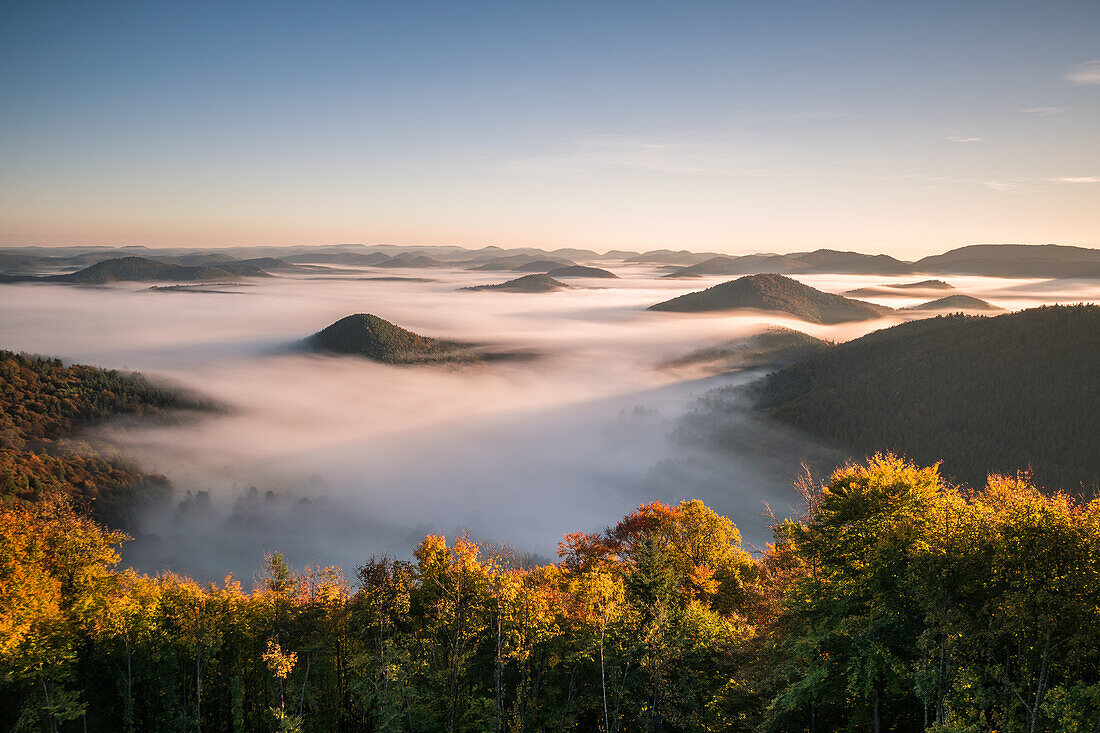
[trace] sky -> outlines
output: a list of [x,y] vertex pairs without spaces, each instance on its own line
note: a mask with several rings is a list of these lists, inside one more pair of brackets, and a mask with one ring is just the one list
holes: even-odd
[[0,245],[83,245],[212,246],[365,243],[707,250],[734,253],[838,248],[916,257],[979,241],[1100,245],[1100,2],[1083,2],[593,2],[85,3],[0,1]]

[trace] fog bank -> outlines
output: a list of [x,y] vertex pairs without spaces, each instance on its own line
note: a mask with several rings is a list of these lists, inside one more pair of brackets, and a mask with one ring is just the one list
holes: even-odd
[[[712,388],[749,383],[760,372],[743,372],[704,378],[655,368],[669,359],[778,324],[831,340],[846,340],[899,321],[901,317],[829,327],[758,314],[685,315],[644,311],[650,305],[723,279],[667,280],[650,268],[623,268],[620,280],[572,281],[573,290],[541,294],[457,291],[457,287],[502,281],[501,273],[431,270],[432,282],[363,279],[396,274],[379,268],[346,275],[274,277],[245,286],[220,286],[229,292],[150,291],[139,283],[93,288],[38,284],[0,286],[0,347],[49,355],[106,367],[131,369],[201,392],[227,405],[228,412],[181,425],[101,431],[149,470],[167,474],[177,491],[174,504],[150,513],[125,558],[145,571],[171,569],[211,579],[229,570],[248,578],[268,548],[284,550],[295,565],[338,563],[349,569],[373,553],[407,554],[428,530],[452,535],[462,531],[551,557],[563,532],[601,529],[641,503],[698,498],[734,519],[752,544],[768,540],[764,500],[782,514],[794,498],[789,486],[805,459],[824,469],[844,457],[756,417],[738,399],[700,401]],[[370,312],[417,333],[537,352],[537,360],[474,366],[392,367],[357,358],[311,355],[288,350],[294,342],[355,311]],[[1089,286],[980,278],[947,278],[961,291],[1009,308],[1087,299]],[[821,275],[803,281],[831,292],[912,279]],[[893,306],[916,304],[893,297],[867,299]],[[202,498],[178,507],[187,492]]]

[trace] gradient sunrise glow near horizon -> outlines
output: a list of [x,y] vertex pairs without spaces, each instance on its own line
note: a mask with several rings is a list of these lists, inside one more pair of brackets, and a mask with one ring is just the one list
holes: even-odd
[[1100,244],[1100,2],[527,3],[4,3],[0,11],[0,246],[41,245],[212,246],[365,243],[711,250],[735,253],[838,248],[916,257],[973,242]]

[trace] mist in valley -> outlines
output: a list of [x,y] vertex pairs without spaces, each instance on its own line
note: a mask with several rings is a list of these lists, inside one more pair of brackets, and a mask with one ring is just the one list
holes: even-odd
[[[173,501],[148,509],[124,560],[150,572],[171,569],[211,581],[227,572],[250,578],[267,550],[280,549],[294,565],[337,564],[349,571],[373,553],[406,556],[427,532],[509,543],[517,550],[551,558],[564,531],[599,531],[642,503],[697,498],[736,521],[747,542],[761,547],[770,537],[766,504],[781,516],[793,509],[792,482],[805,462],[821,474],[846,457],[757,415],[741,389],[765,373],[748,369],[724,374],[658,367],[697,349],[752,335],[774,324],[833,341],[847,340],[914,316],[907,314],[836,326],[815,325],[768,313],[682,314],[645,312],[646,306],[729,278],[663,279],[654,268],[615,266],[620,280],[572,281],[569,291],[535,294],[459,291],[464,286],[500,282],[511,275],[438,269],[417,273],[364,269],[343,274],[286,276],[192,290],[153,290],[136,283],[90,288],[44,284],[0,285],[0,347],[132,371],[213,398],[224,410],[165,425],[107,425],[97,431],[150,471],[166,474],[174,486]],[[372,313],[419,334],[538,354],[536,359],[475,365],[387,366],[361,358],[314,355],[295,349],[301,339],[351,313]],[[1094,282],[945,277],[956,289],[1008,309],[1094,298]],[[829,293],[914,279],[876,276],[809,276],[797,278]],[[912,306],[929,298],[886,296],[865,299],[894,307]],[[371,279],[423,275],[428,281]]]

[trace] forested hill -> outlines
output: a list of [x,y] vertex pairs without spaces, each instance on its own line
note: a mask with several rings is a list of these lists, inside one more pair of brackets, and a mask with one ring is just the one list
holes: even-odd
[[724,311],[745,308],[784,312],[809,322],[829,324],[874,319],[890,312],[890,308],[826,293],[779,274],[758,274],[719,284],[705,290],[686,294],[652,306],[647,310],[682,312],[701,312]]
[[466,287],[461,289],[468,291],[499,291],[529,293],[536,293],[551,292],[570,288],[571,287],[546,274],[531,274],[501,283]]
[[236,277],[264,277],[268,274],[252,264],[240,262],[221,262],[214,264],[187,266],[155,261],[140,257],[125,257],[97,263],[77,272],[65,275],[51,276],[44,279],[83,284],[102,284],[110,282],[141,281],[203,281],[230,280]]
[[861,454],[894,449],[926,464],[943,459],[945,473],[977,486],[990,471],[1013,472],[1032,466],[1038,484],[1080,493],[1100,483],[1100,306],[1083,305],[1046,307],[992,317],[945,316],[901,324],[834,347],[767,377],[757,405],[777,418]]
[[307,348],[322,352],[363,356],[376,361],[393,364],[419,364],[472,358],[465,351],[466,345],[454,342],[425,337],[402,328],[372,314],[353,314],[345,317],[307,338],[304,343]]
[[163,417],[171,411],[185,409],[209,409],[211,405],[196,398],[152,384],[142,376],[81,365],[64,366],[59,360],[33,357],[0,350],[0,499],[35,499],[56,490],[89,505],[94,514],[115,524],[126,524],[131,503],[140,496],[163,491],[167,484],[163,477],[149,476],[132,464],[104,456],[86,442],[75,445],[65,442],[79,430],[120,415]]

